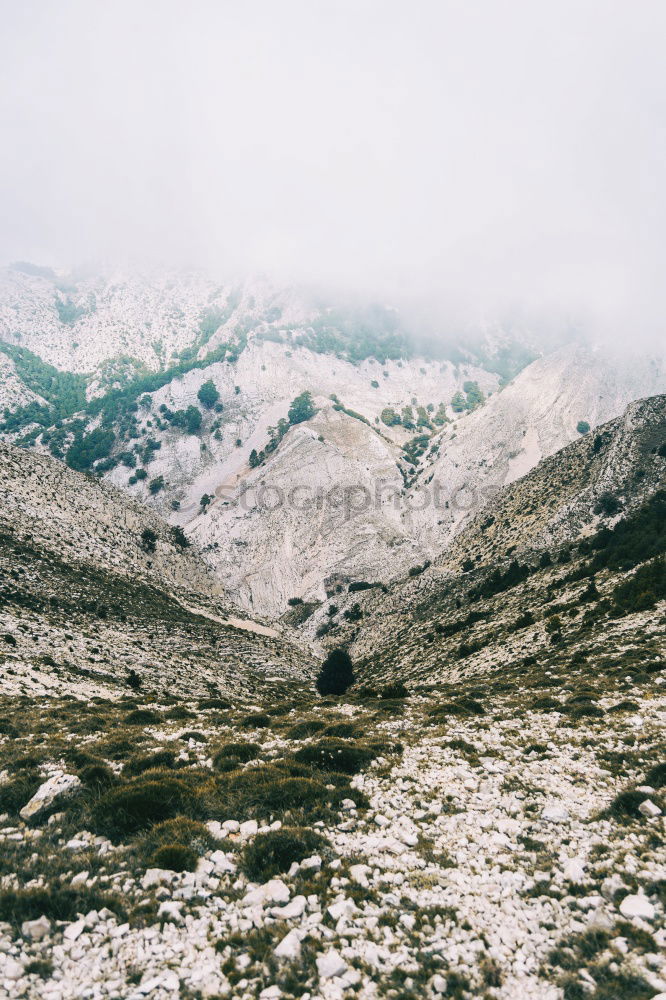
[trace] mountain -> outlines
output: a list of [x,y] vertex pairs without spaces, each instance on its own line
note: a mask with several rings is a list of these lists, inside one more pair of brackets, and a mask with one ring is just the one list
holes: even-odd
[[[663,849],[666,596],[666,396],[632,402],[623,414],[583,435],[498,491],[490,508],[468,516],[452,543],[432,560],[378,586],[332,580],[326,605],[295,602],[276,626],[231,619],[226,592],[196,546],[148,507],[105,482],[31,450],[0,444],[0,837],[3,847],[0,887],[0,984],[7,998],[73,998],[91,994],[169,1000],[181,996],[298,1000],[301,996],[420,999],[656,997],[666,989],[660,954],[666,944]],[[360,428],[356,456],[378,438],[375,430],[343,411],[324,407],[286,432],[274,458]],[[312,685],[322,660],[311,653],[313,639],[352,651],[355,683],[343,694],[319,696]]]
[[0,592],[0,620],[6,631],[2,642],[10,685],[16,694],[101,690],[115,693],[126,688],[132,671],[136,684],[146,691],[249,694],[255,686],[309,678],[315,662],[306,649],[298,648],[262,623],[236,617],[220,586],[182,532],[166,524],[158,515],[111,486],[70,469],[53,459],[0,444],[0,565],[2,569]]
[[[620,414],[631,400],[666,390],[664,359],[624,357],[573,342],[552,346],[539,358],[535,339],[495,330],[474,342],[424,344],[393,308],[356,302],[341,307],[303,290],[278,288],[259,280],[224,286],[200,275],[138,276],[60,275],[22,264],[0,274],[0,404],[5,410],[0,432],[6,441],[63,459],[69,466],[104,478],[153,509],[195,541],[231,601],[255,615],[279,618],[291,599],[321,602],[335,580],[388,581],[437,556],[501,489],[589,429]],[[312,393],[314,415],[291,421],[290,407],[305,392]]]
[[[664,552],[664,485],[666,481],[666,395],[631,403],[624,414],[540,462],[529,474],[504,488],[494,499],[491,510],[479,512],[429,566],[417,566],[397,580],[380,588],[336,585],[327,592],[330,604],[317,607],[300,627],[304,634],[321,636],[328,645],[343,645],[381,679],[419,680],[431,683],[503,669],[528,649],[539,658],[550,645],[550,616],[568,616],[557,631],[577,636],[592,626],[603,646],[622,645],[628,622],[616,614],[611,595],[626,582],[627,571]],[[617,559],[604,556],[615,532],[623,532],[631,524],[635,547]],[[663,622],[652,616],[649,628],[643,621],[633,631],[645,642],[663,642]]]

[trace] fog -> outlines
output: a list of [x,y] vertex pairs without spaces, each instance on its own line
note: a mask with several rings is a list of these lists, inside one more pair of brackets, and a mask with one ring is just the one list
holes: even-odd
[[557,0],[264,0],[81,0],[2,0],[0,210],[0,258],[63,266],[94,262],[137,266],[204,267],[220,275],[263,271],[281,281],[305,282],[419,306],[443,321],[573,324],[618,343],[657,342],[663,335],[666,208],[666,6],[662,0]]

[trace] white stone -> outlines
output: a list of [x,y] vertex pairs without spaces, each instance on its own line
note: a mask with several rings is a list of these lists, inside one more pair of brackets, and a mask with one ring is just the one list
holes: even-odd
[[167,921],[178,923],[182,923],[183,917],[182,918],[181,908],[182,904],[175,901],[164,901],[159,905],[157,916]]
[[64,932],[64,936],[67,940],[76,941],[85,928],[85,919],[79,919],[79,920],[67,926]]
[[282,996],[282,992],[276,984],[263,989],[259,995],[259,1000],[278,1000]]
[[321,857],[317,855],[314,855],[308,858],[307,858],[300,862],[300,869],[305,870],[320,869],[322,865],[322,861]]
[[295,919],[301,916],[305,910],[307,903],[306,898],[302,895],[296,895],[293,900],[284,907],[274,908],[270,911],[272,916],[282,919]]
[[75,887],[85,884],[89,877],[89,871],[81,871],[72,877],[71,882],[71,886]]
[[239,821],[235,820],[227,820],[222,823],[222,828],[227,831],[231,834],[238,833],[240,829],[240,825]]
[[319,978],[326,979],[341,976],[347,971],[347,964],[342,958],[339,953],[331,949],[323,955],[316,958],[316,962]]
[[301,939],[298,931],[295,927],[285,935],[274,950],[274,955],[278,958],[294,961],[300,957],[301,949]]
[[176,877],[176,873],[170,870],[155,868],[148,868],[141,880],[141,884],[144,889],[148,889],[161,884],[170,883]]
[[210,859],[214,867],[214,870],[218,873],[231,872],[235,872],[237,867],[234,861],[229,858],[223,851],[219,850],[212,853]]
[[30,800],[20,811],[21,818],[26,822],[37,818],[40,814],[48,809],[59,799],[68,798],[82,786],[79,776],[58,772],[44,782]]
[[255,836],[258,831],[258,823],[254,820],[248,820],[240,825],[239,831],[242,839],[246,839]]
[[639,807],[639,811],[644,817],[653,818],[659,816],[661,813],[661,808],[654,803],[649,799],[647,799],[641,803]]
[[349,873],[351,880],[364,887],[367,887],[368,883],[367,875],[371,870],[369,866],[361,863],[350,866]]
[[563,868],[563,875],[566,880],[572,882],[579,883],[585,880],[584,864],[577,858],[572,858],[567,861]]
[[41,940],[50,933],[51,926],[50,922],[46,916],[43,915],[37,919],[24,921],[22,924],[21,929],[23,935],[30,938],[35,941]]
[[206,821],[206,827],[213,837],[221,840],[226,838],[229,831],[223,827],[219,821],[215,820]]
[[278,879],[271,879],[260,888],[262,888],[265,900],[278,903],[287,902],[290,897],[290,890],[282,880]]
[[655,907],[643,893],[626,896],[622,901],[619,908],[623,916],[631,918],[636,917],[648,920],[653,920],[655,913]]
[[23,974],[24,970],[24,966],[12,958],[9,958],[4,961],[2,968],[0,970],[0,976],[8,980],[18,980]]
[[541,815],[541,818],[546,821],[556,823],[564,822],[570,817],[567,809],[560,805],[556,804],[552,804],[543,808]]

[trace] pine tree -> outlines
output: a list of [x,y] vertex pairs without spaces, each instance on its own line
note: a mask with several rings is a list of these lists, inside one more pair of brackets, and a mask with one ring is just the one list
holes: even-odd
[[352,661],[349,655],[345,650],[338,648],[330,652],[322,667],[317,679],[316,684],[319,693],[323,695],[332,694],[341,695],[354,683],[354,677]]

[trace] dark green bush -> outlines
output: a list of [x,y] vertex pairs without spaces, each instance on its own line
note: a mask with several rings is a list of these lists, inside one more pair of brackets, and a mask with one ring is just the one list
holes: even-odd
[[296,761],[303,763],[324,771],[336,771],[348,774],[356,774],[365,768],[379,754],[367,744],[357,744],[329,739],[300,748],[295,754]]
[[228,743],[219,748],[213,758],[214,767],[220,767],[220,763],[226,759],[231,759],[245,763],[249,761],[257,759],[260,755],[261,749],[260,745],[253,742],[243,742],[239,743]]
[[305,738],[315,735],[320,732],[325,728],[325,723],[320,720],[304,720],[293,725],[286,733],[287,738],[299,740]]
[[108,788],[112,785],[117,783],[118,779],[116,775],[111,768],[104,764],[90,764],[80,770],[79,775],[82,784],[87,788],[94,791]]
[[655,765],[647,772],[644,783],[655,788],[662,788],[666,786],[666,762]]
[[52,920],[69,921],[76,919],[77,915],[107,907],[123,919],[126,915],[126,911],[117,896],[85,888],[78,889],[51,886],[47,888],[17,889],[0,891],[0,920],[19,926],[23,921],[36,919],[43,915]]
[[380,697],[383,699],[401,699],[409,697],[409,691],[403,683],[399,682],[394,682],[394,683],[387,685],[382,689]]
[[174,769],[176,766],[176,760],[174,752],[168,749],[163,749],[150,754],[138,755],[131,758],[127,761],[123,769],[123,775],[134,776],[138,775],[146,771],[158,768]]
[[331,724],[323,730],[323,736],[328,737],[349,739],[347,738],[355,738],[359,736],[359,730],[353,723],[345,722]]
[[196,870],[199,857],[190,847],[178,843],[174,844],[166,844],[160,847],[155,851],[150,860],[150,866],[177,872],[192,871]]
[[633,789],[629,789],[620,793],[614,798],[609,807],[608,812],[617,819],[638,819],[642,817],[638,807],[650,797],[647,794]]
[[326,848],[327,842],[322,836],[309,829],[300,827],[286,827],[259,835],[243,848],[240,858],[240,864],[247,877],[254,881],[263,882],[288,870],[293,862],[299,862]]
[[143,836],[140,845],[142,852],[146,857],[150,857],[158,850],[166,846],[179,845],[187,845],[198,857],[218,846],[218,842],[209,831],[204,823],[184,816],[178,816],[155,825]]
[[266,728],[270,726],[270,717],[264,713],[254,713],[245,717],[240,724],[243,728],[252,729]]
[[0,813],[8,813],[14,816],[29,801],[41,785],[43,780],[37,771],[25,771],[7,783],[0,785]]
[[161,721],[160,717],[157,712],[150,709],[136,709],[128,714],[124,720],[126,724],[133,725],[150,725],[158,723]]
[[344,693],[354,682],[353,664],[349,655],[345,650],[337,648],[330,652],[321,669],[316,682],[317,689],[321,695],[339,695]]
[[183,781],[168,774],[159,776],[155,773],[149,777],[137,779],[106,792],[93,807],[91,818],[96,831],[118,842],[163,821],[179,815],[197,813],[198,802],[194,790]]

